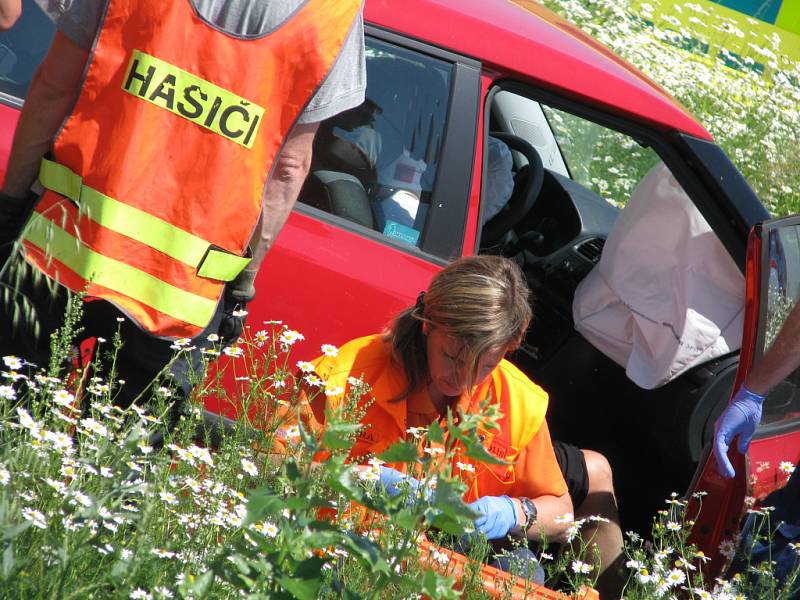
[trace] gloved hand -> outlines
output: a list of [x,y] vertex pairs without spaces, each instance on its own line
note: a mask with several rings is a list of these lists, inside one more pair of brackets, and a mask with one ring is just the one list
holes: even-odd
[[517,517],[515,505],[507,495],[501,496],[484,496],[469,504],[470,509],[483,514],[475,520],[475,529],[485,534],[486,538],[491,540],[505,537],[517,524]]
[[232,281],[226,285],[223,301],[223,316],[218,329],[218,334],[225,345],[233,344],[242,333],[246,316],[246,306],[255,296],[254,281],[258,272],[257,269],[250,269],[246,268]]
[[714,451],[718,471],[724,478],[731,478],[735,476],[735,471],[727,456],[729,446],[737,435],[739,436],[738,445],[739,451],[744,454],[747,450],[754,432],[761,419],[762,413],[762,407],[765,397],[748,390],[743,384],[715,423],[715,430]]
[[376,485],[382,488],[392,497],[399,495],[407,488],[408,490],[408,497],[412,502],[420,493],[425,501],[430,501],[433,494],[433,489],[427,486],[422,486],[420,482],[415,478],[389,467],[382,466],[379,468],[380,478]]

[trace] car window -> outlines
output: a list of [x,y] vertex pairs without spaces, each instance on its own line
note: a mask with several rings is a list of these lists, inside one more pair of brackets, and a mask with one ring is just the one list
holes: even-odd
[[544,113],[556,138],[562,156],[571,177],[578,183],[595,192],[614,205],[622,207],[630,196],[636,186],[659,160],[658,155],[650,148],[644,147],[628,136],[588,120],[542,104]]
[[54,25],[34,3],[25,3],[22,15],[16,24],[10,30],[0,33],[0,93],[20,100],[25,97],[35,70],[47,52],[54,33]]
[[[793,225],[768,230],[766,244],[769,268],[767,278],[765,328],[759,355],[762,356],[771,347],[785,320],[800,297],[800,227]],[[784,420],[800,418],[800,370],[797,370],[770,392],[763,406],[762,426],[768,426]]]
[[375,39],[366,38],[367,85],[366,99],[363,104],[323,122],[315,140],[312,167],[299,201],[383,234],[387,238],[400,243],[418,247],[429,213],[439,162],[450,91],[452,64]]

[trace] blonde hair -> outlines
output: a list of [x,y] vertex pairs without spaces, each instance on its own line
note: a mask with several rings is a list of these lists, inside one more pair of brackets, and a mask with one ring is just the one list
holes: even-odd
[[531,320],[530,292],[522,272],[513,261],[499,256],[483,255],[460,258],[452,263],[434,277],[426,293],[421,293],[416,305],[408,308],[398,314],[385,334],[385,340],[391,344],[393,359],[402,366],[408,381],[408,387],[396,400],[406,398],[429,379],[426,340],[423,332],[423,322],[463,341],[466,349],[465,360],[470,372],[470,384],[474,381],[481,356],[490,351],[502,348],[512,350],[518,347]]

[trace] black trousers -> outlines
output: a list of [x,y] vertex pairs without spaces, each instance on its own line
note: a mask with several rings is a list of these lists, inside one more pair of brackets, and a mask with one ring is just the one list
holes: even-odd
[[[85,342],[93,338],[106,340],[95,345],[107,376],[109,363],[105,356],[113,351],[112,340],[118,330],[123,344],[116,356],[117,379],[125,382],[114,397],[115,404],[125,408],[141,395],[138,403],[143,404],[150,398],[149,388],[158,377],[157,385],[173,388],[178,409],[190,393],[195,374],[200,372],[202,355],[201,350],[212,345],[206,337],[217,332],[223,313],[221,301],[207,328],[192,341],[193,350],[176,352],[171,341],[157,338],[144,331],[111,303],[103,300],[83,301],[83,311],[73,343],[76,350]],[[70,293],[65,287],[46,283],[43,276],[18,258],[13,268],[8,269],[1,282],[3,303],[0,309],[0,356],[15,355],[40,367],[47,367],[50,360],[50,335],[62,326]],[[32,318],[28,323],[21,315],[24,311],[30,313]],[[15,305],[19,307],[15,318]]]

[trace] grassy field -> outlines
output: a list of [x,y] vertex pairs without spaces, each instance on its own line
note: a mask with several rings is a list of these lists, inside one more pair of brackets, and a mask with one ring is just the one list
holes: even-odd
[[[760,198],[775,217],[800,212],[800,103],[800,65],[780,54],[778,37],[741,31],[724,18],[708,13],[697,3],[673,3],[682,14],[690,16],[686,25],[675,20],[672,24],[655,26],[645,4],[644,10],[627,0],[543,0],[546,5],[580,27],[641,70],[683,103],[709,131],[744,175]],[[703,53],[699,49],[711,30],[729,31],[730,35],[751,37],[748,47],[766,68],[761,72],[753,67],[754,59],[731,54],[713,55]]]

